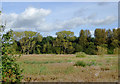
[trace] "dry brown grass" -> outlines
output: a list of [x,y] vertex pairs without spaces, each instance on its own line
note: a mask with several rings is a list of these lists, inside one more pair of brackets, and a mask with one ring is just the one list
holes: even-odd
[[[116,82],[118,79],[118,60],[117,56],[111,55],[113,56],[107,55],[103,57],[96,56],[90,55],[92,56],[88,55],[87,57],[83,58],[76,58],[75,55],[71,54],[67,55],[58,55],[52,54],[48,55],[44,54],[45,55],[41,54],[39,55],[25,55],[21,56],[19,60],[17,62],[19,63],[21,68],[24,69],[23,76],[24,74],[24,79],[21,81],[31,81],[38,82],[36,81],[47,82]],[[86,63],[92,61],[92,60],[96,62],[96,65],[83,67],[79,66],[74,66],[75,62],[77,61],[80,60],[86,62]]]

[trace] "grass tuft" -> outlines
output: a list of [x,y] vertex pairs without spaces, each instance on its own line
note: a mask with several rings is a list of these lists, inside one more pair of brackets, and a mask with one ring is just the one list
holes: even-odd
[[77,61],[75,64],[75,66],[83,66],[81,67],[90,66],[96,66],[97,65],[95,61],[93,59],[91,62],[87,63],[83,61]]
[[75,64],[75,66],[80,66],[85,67],[87,64],[83,61],[77,61]]

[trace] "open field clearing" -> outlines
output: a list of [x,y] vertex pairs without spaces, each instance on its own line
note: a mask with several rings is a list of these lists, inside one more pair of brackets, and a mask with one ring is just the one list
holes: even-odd
[[[17,60],[17,63],[19,63],[21,68],[25,70],[23,71],[24,79],[21,81],[34,81],[39,82],[37,81],[44,82],[79,82],[117,82],[118,78],[118,56],[116,55],[106,55],[102,57],[101,56],[93,55],[87,55],[87,57],[81,58],[77,57],[73,54],[62,55],[46,54],[41,55],[41,54],[39,55],[25,55],[21,56],[19,60]],[[85,65],[84,67],[80,66],[75,66],[75,63],[78,61],[84,61],[86,63],[93,63],[90,65]]]

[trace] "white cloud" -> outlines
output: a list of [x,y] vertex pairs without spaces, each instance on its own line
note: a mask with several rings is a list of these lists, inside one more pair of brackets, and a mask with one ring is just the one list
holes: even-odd
[[91,24],[96,25],[107,25],[111,24],[116,21],[117,21],[117,17],[113,16],[107,16],[107,17],[103,19],[99,19],[94,21],[92,19]]
[[45,20],[46,16],[48,16],[51,12],[51,10],[41,9],[43,8],[39,9],[30,7],[26,9],[25,10],[25,11],[20,14],[14,14],[16,13],[9,14],[5,14],[2,16],[6,18],[4,19],[7,19],[7,27],[10,28],[20,28],[18,29],[23,28],[27,28],[25,29],[30,28],[32,28],[30,29],[35,28],[41,27],[42,28],[43,27],[44,29],[43,25],[46,21]]
[[108,16],[102,19],[97,19],[95,20],[93,16],[94,16],[96,15],[91,15],[91,17],[85,17],[87,18],[79,17],[81,16],[71,18],[71,19],[60,22],[57,22],[57,21],[53,23],[47,22],[46,18],[51,12],[51,10],[45,9],[39,8],[41,9],[31,7],[27,8],[26,7],[25,11],[20,14],[13,13],[9,14],[3,14],[3,16],[7,21],[7,26],[5,27],[10,28],[21,31],[22,30],[34,30],[44,32],[48,31],[47,32],[55,30],[68,29],[72,29],[78,27],[82,25],[94,25],[92,26],[101,25],[107,25],[111,24],[116,21],[117,21],[117,17],[113,16]]

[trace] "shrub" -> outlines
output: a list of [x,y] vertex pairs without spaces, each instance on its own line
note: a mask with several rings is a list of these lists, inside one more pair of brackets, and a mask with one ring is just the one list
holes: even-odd
[[115,48],[114,50],[114,54],[118,54],[119,48]]
[[76,57],[86,57],[86,54],[83,52],[77,52],[76,55]]
[[100,55],[104,56],[102,55],[107,54],[107,49],[105,47],[97,46],[97,50],[98,50],[97,54]]
[[86,63],[83,61],[78,61],[73,65],[78,66],[82,66],[83,67],[88,66],[97,65],[95,61],[94,60],[90,61],[92,62]]
[[12,37],[12,31],[10,31],[5,34],[3,34],[2,39],[2,82],[20,82],[22,78],[22,74],[21,76],[22,71],[19,66],[16,62],[17,57],[20,57],[18,56],[13,55],[15,54],[12,50],[13,47],[12,46],[10,43],[12,43],[14,41]]
[[75,66],[80,66],[85,67],[86,65],[87,64],[83,61],[77,61],[75,64]]
[[16,57],[12,56],[4,55],[2,57],[2,81],[5,82],[20,82],[22,78],[22,74],[21,76],[22,72],[22,69],[19,68],[19,65],[14,61],[16,61]]

